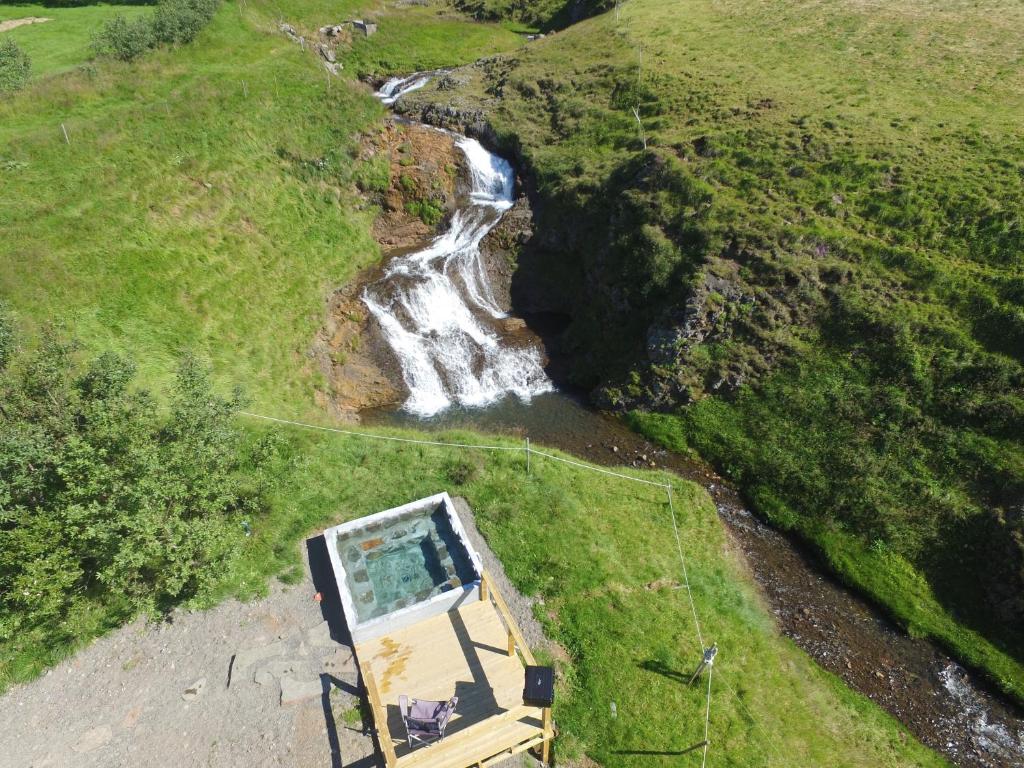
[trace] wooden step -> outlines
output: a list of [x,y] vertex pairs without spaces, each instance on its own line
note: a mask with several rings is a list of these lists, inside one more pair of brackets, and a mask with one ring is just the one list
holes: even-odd
[[506,718],[493,718],[466,729],[446,738],[442,741],[416,750],[398,758],[397,768],[469,768],[473,766],[486,766],[495,762],[494,757],[504,758],[541,744],[544,738],[540,717],[541,709],[524,706],[508,713]]

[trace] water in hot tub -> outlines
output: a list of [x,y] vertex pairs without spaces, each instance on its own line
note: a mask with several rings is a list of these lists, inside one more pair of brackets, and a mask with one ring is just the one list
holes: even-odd
[[339,536],[336,544],[345,572],[347,587],[354,600],[358,621],[363,622],[427,600],[443,592],[458,588],[476,578],[472,564],[454,530],[443,506],[433,509],[420,510],[387,520],[371,523],[364,528]]

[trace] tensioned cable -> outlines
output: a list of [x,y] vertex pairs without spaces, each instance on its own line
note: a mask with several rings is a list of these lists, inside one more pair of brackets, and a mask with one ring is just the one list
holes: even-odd
[[704,744],[701,768],[705,768],[707,760],[707,756],[709,747],[709,730],[711,702],[711,685],[713,669],[713,665],[708,667],[708,679],[706,709],[706,716],[704,732]]
[[477,444],[470,444],[421,440],[373,434],[327,427],[262,415],[244,411],[238,411],[239,414],[262,420],[346,435],[386,441],[447,447],[469,448],[473,449],[511,451],[520,451],[524,449],[518,447]]
[[667,489],[670,511],[677,548],[681,563],[685,586],[694,620],[699,643],[702,653],[706,650],[691,588],[688,579],[688,575],[678,526],[676,516],[674,510],[672,486],[670,484]]
[[663,488],[671,488],[669,484],[646,480],[627,475],[609,470],[560,457],[530,448],[530,453],[534,455],[539,455],[554,460],[593,471],[631,481],[652,486]]

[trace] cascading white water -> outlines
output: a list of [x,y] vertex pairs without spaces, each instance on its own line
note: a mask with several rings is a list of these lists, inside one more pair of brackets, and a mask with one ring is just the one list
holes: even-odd
[[388,80],[375,95],[386,105],[392,105],[400,96],[423,87],[430,81],[430,74],[415,74],[408,77],[402,78],[393,78]]
[[[465,156],[470,175],[471,191],[468,204],[455,212],[449,229],[423,250],[392,259],[381,279],[367,287],[362,298],[398,358],[410,395],[403,407],[414,414],[428,417],[455,405],[482,407],[512,393],[527,402],[532,396],[554,389],[544,370],[541,352],[535,345],[516,345],[504,339],[497,321],[505,317],[493,295],[480,254],[480,243],[513,203],[514,172],[507,161],[487,151],[478,141],[460,136],[455,143]],[[424,86],[430,77],[422,74],[388,81],[377,94],[389,105],[406,93]]]

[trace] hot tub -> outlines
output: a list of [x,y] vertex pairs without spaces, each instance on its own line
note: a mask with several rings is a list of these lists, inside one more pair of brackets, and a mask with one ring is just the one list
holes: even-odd
[[482,569],[480,558],[473,549],[448,494],[442,493],[327,529],[324,535],[349,631],[354,643],[369,640],[477,600]]

